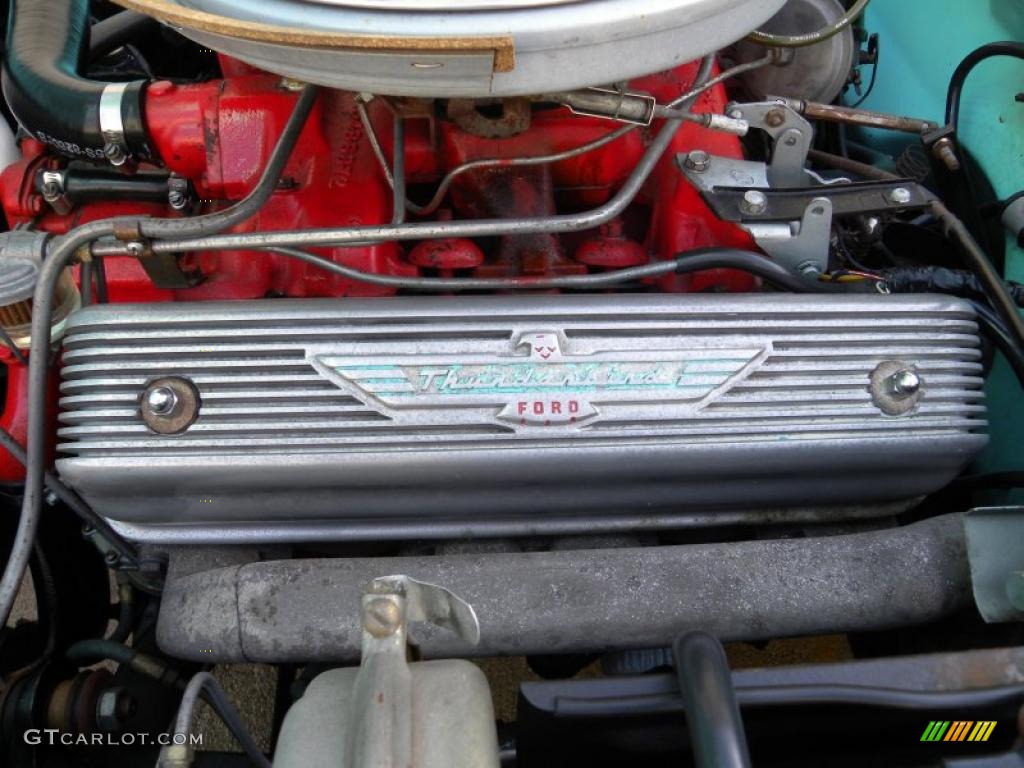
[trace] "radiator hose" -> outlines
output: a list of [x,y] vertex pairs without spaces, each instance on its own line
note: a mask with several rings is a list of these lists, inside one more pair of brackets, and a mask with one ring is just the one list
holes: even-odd
[[122,166],[130,157],[148,157],[147,135],[144,127],[142,97],[146,82],[106,83],[87,79],[80,74],[86,57],[89,32],[89,0],[14,0],[11,4],[2,78],[3,93],[16,119],[32,135],[63,154],[73,157],[107,161]]

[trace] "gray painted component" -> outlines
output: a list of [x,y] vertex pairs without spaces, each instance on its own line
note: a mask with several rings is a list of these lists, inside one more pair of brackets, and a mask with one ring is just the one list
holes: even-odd
[[[547,516],[606,517],[632,510],[651,514],[887,503],[934,492],[958,474],[986,443],[979,342],[972,309],[961,300],[932,296],[690,296],[485,297],[89,307],[73,316],[65,348],[59,471],[96,509],[136,538],[169,541],[279,541],[284,528],[314,538],[359,538],[367,526],[399,537],[435,521],[474,536],[474,521],[529,519],[540,531]],[[138,403],[149,382],[172,375],[193,381],[204,405],[196,422],[179,435],[154,435],[141,420]],[[929,386],[912,412],[888,417],[871,401],[870,373],[889,359],[915,366]],[[454,369],[472,385],[447,391],[429,371]],[[476,386],[498,374],[500,386]],[[548,415],[532,415],[537,402]]]
[[975,602],[983,618],[989,623],[1014,622],[1024,620],[1024,604],[1020,603],[1020,581],[1024,566],[1024,507],[1000,507],[974,509],[965,516],[965,527]]
[[230,18],[280,26],[345,34],[395,37],[398,52],[403,38],[512,37],[516,63],[510,72],[495,72],[493,54],[411,52],[395,54],[346,49],[306,48],[233,38],[187,28],[180,31],[202,44],[249,62],[265,70],[330,87],[382,94],[431,97],[484,97],[525,95],[612,83],[670,68],[717,50],[741,38],[779,10],[784,0],[581,0],[577,2],[503,3],[500,9],[472,10],[439,3],[416,3],[417,8],[396,12],[389,2],[386,9],[369,7],[373,3],[314,3],[289,0],[178,0],[179,4]]
[[950,515],[895,529],[827,537],[644,548],[426,557],[285,560],[234,566],[177,578],[173,568],[166,584],[158,626],[159,647],[172,656],[208,662],[354,661],[359,658],[362,634],[357,615],[364,586],[381,574],[402,573],[429,583],[442,583],[472,604],[480,620],[481,641],[473,647],[431,627],[417,627],[413,633],[427,657],[606,651],[625,648],[667,645],[684,630],[701,628],[727,641],[883,629],[920,624],[945,616],[971,604],[962,515]]
[[573,513],[538,516],[527,510],[518,515],[453,519],[434,517],[399,522],[387,519],[345,520],[316,522],[294,521],[207,525],[141,526],[112,521],[111,525],[117,533],[131,540],[144,540],[155,547],[208,545],[212,543],[239,545],[267,542],[286,544],[320,541],[378,542],[391,539],[416,540],[443,540],[473,538],[564,536],[579,534],[606,535],[688,529],[829,524],[890,517],[905,511],[921,502],[919,498],[869,505],[838,505],[767,509],[744,509],[691,512],[612,512],[600,514],[592,510],[579,509]]

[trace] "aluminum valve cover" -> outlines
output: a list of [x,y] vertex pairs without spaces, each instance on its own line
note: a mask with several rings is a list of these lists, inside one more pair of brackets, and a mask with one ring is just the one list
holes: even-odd
[[[574,516],[578,523],[607,516],[880,503],[935,492],[954,477],[986,444],[979,342],[972,308],[957,299],[929,296],[572,296],[276,301],[212,304],[105,305],[89,307],[70,318],[65,343],[58,470],[63,477],[117,527],[135,538],[193,541],[339,539],[453,529],[466,534],[494,520],[546,521]],[[157,380],[182,382],[197,393],[195,420],[178,434],[157,434],[143,421],[143,392]],[[894,394],[892,382],[896,373],[908,374],[914,389]]]
[[425,97],[497,97],[534,94],[614,82],[665,70],[719,49],[739,39],[773,16],[786,0],[428,0],[117,0],[122,5],[155,15],[199,43],[248,62],[264,70],[331,87],[380,94]]

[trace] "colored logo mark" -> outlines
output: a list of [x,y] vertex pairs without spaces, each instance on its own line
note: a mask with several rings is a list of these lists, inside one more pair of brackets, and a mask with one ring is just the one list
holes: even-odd
[[920,740],[924,742],[983,742],[988,741],[996,725],[996,721],[930,721]]

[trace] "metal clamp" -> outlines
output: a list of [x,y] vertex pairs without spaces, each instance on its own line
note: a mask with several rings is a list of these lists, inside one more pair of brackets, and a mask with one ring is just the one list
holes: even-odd
[[[798,222],[746,222],[741,224],[754,238],[760,247],[782,265],[797,272],[810,275],[821,274],[827,270],[833,213],[833,202],[824,196],[811,199]],[[756,192],[766,198],[763,205],[767,206],[767,198],[762,192]],[[752,203],[748,203],[748,208],[753,212]]]
[[399,575],[374,579],[362,595],[362,661],[353,689],[350,729],[344,765],[354,768],[403,768],[414,764],[413,745],[412,674],[407,659],[407,623],[412,622],[428,622],[453,631],[468,643],[477,644],[480,638],[479,622],[472,606],[446,589]]
[[812,125],[782,99],[763,102],[735,103],[728,106],[727,113],[730,118],[748,120],[750,127],[766,131],[773,141],[772,155],[768,167],[768,179],[773,187],[799,187],[807,185],[804,170],[813,137]]
[[112,83],[104,87],[99,104],[99,122],[104,141],[104,154],[111,165],[118,167],[125,165],[131,158],[130,148],[127,142],[125,129],[122,116],[122,104],[128,83]]
[[41,173],[41,185],[42,197],[58,215],[66,215],[71,211],[72,205],[66,193],[65,175],[64,171],[54,171],[48,170]]

